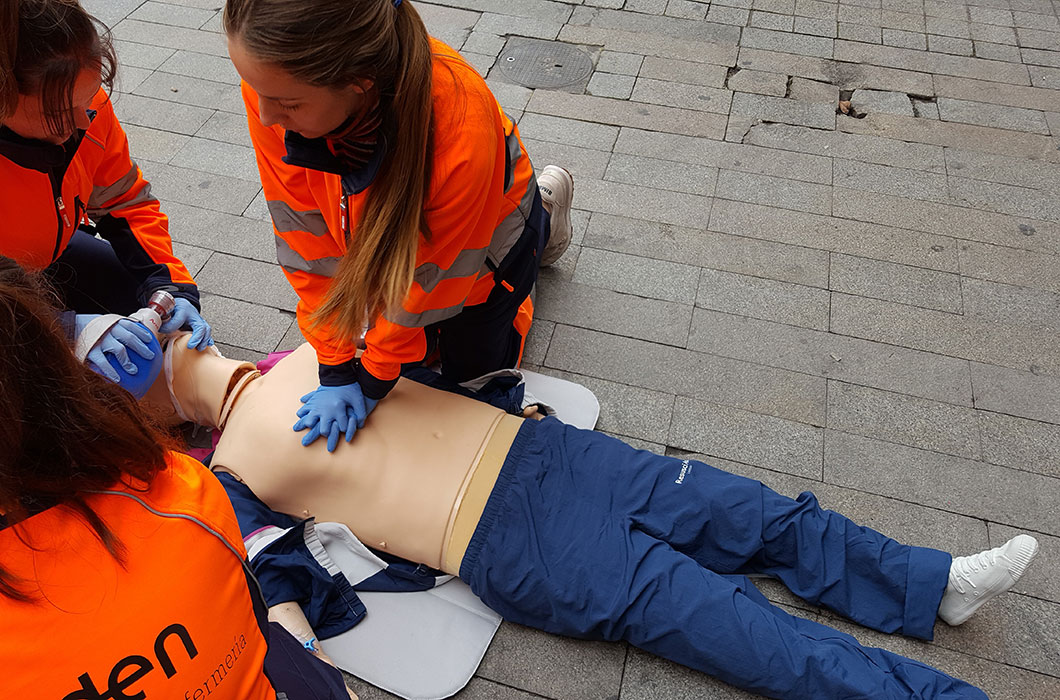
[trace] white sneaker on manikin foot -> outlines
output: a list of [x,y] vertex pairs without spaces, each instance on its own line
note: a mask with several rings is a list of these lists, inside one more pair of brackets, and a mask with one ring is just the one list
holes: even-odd
[[951,626],[961,625],[985,602],[1009,590],[1020,578],[1038,553],[1038,542],[1034,537],[1022,534],[1011,539],[1002,546],[973,555],[953,558],[948,581],[937,615]]
[[551,265],[561,257],[571,243],[572,229],[570,214],[573,197],[574,185],[572,176],[565,168],[549,164],[543,170],[537,180],[543,203],[548,205],[550,212],[551,230],[549,239],[540,255],[539,266],[544,267]]

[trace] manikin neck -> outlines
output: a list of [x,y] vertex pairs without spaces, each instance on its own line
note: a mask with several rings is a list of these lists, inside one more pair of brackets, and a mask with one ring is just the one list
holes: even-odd
[[224,358],[212,347],[202,352],[187,348],[187,334],[171,338],[164,348],[163,371],[142,401],[161,411],[174,423],[189,421],[215,429],[222,429],[232,409],[244,389],[261,377],[252,363]]

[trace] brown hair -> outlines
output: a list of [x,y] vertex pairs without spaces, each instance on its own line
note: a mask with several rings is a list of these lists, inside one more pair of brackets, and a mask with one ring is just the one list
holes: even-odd
[[117,59],[106,27],[92,16],[75,0],[4,0],[0,5],[0,123],[9,118],[16,109],[19,95],[33,95],[41,98],[47,128],[54,133],[62,133],[69,129],[73,107],[73,90],[78,76],[85,70],[99,70],[102,82],[108,89],[112,88],[117,68]]
[[224,30],[256,58],[287,71],[292,77],[318,87],[342,88],[368,78],[380,91],[382,128],[388,152],[371,189],[355,233],[321,307],[313,314],[314,323],[330,322],[339,337],[349,340],[359,335],[366,319],[399,307],[411,286],[420,238],[430,236],[423,210],[430,181],[432,56],[426,27],[408,0],[395,7],[392,0],[227,0],[224,15]]
[[[84,492],[111,487],[130,478],[148,483],[163,466],[170,439],[159,433],[141,411],[132,395],[94,373],[75,359],[58,319],[58,311],[51,303],[55,298],[11,259],[0,256],[0,509],[11,523],[53,506],[67,506],[82,516],[111,554],[121,560],[122,545],[83,499]],[[4,570],[0,560],[0,594],[26,601],[30,596],[20,581]]]

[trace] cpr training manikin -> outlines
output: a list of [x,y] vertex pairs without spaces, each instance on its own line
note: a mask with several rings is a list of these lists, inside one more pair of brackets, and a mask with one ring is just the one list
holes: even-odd
[[[500,618],[570,637],[624,641],[750,691],[777,698],[836,697],[986,699],[982,690],[927,665],[882,649],[862,646],[854,637],[811,620],[795,617],[768,601],[745,576],[762,573],[780,580],[795,594],[876,630],[931,640],[938,618],[959,626],[985,602],[1009,590],[1038,553],[1037,541],[1024,533],[991,551],[957,559],[941,550],[902,544],[820,506],[810,492],[789,499],[762,484],[700,462],[638,450],[619,440],[551,418],[536,422],[472,399],[402,379],[353,440],[329,454],[323,444],[304,449],[288,418],[317,380],[314,352],[306,345],[280,361],[263,377],[251,365],[191,351],[179,337],[166,350],[163,377],[146,399],[178,415],[222,430],[211,464],[232,500],[255,574],[282,589],[293,578],[307,581],[306,590],[281,592],[271,602],[297,602],[306,615],[300,623],[328,639],[337,613],[352,627],[340,635],[350,643],[324,648],[341,667],[406,698],[448,697],[467,682],[487,647]],[[398,604],[358,600],[362,591],[405,596]],[[438,601],[433,614],[412,599]],[[963,572],[969,560],[985,575]]]

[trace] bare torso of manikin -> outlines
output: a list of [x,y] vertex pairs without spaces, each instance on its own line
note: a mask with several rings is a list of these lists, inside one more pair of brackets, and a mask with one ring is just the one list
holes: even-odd
[[[292,431],[300,397],[317,386],[317,363],[313,350],[306,344],[281,361],[264,376],[246,375],[241,385],[235,378],[253,369],[248,364],[185,350],[178,338],[172,362],[172,395],[187,416],[206,422],[227,412],[222,435],[211,464],[237,475],[271,509],[298,517],[344,523],[367,545],[453,573],[453,565],[445,566],[446,549],[456,525],[456,515],[475,467],[499,423],[510,432],[513,418],[486,404],[402,380],[378,406],[350,443],[341,442],[334,453],[328,453],[323,438],[306,448],[300,444],[303,434]],[[220,383],[228,383],[226,390],[218,391]]]

